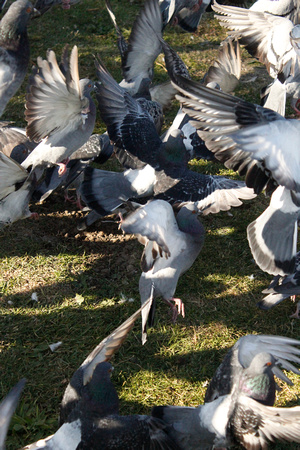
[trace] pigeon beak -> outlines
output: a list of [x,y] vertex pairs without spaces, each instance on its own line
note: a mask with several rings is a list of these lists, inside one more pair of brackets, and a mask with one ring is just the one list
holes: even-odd
[[35,8],[33,8],[31,15],[31,19],[34,19],[40,17],[42,15],[40,11],[39,11]]

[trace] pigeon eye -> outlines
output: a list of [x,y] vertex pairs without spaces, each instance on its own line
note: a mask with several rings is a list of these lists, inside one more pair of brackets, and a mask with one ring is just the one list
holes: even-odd
[[29,6],[26,10],[27,13],[31,13],[32,12],[32,8],[30,7]]

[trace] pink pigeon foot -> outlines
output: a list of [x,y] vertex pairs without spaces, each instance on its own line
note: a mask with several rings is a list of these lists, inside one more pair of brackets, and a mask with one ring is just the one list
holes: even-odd
[[29,218],[36,220],[39,219],[39,214],[35,212],[32,212]]
[[65,191],[64,196],[65,203],[66,202],[75,203],[74,197],[73,196],[69,196],[67,191]]
[[70,0],[62,0],[62,9],[70,9]]
[[[290,318],[300,319],[299,313],[300,311],[300,300],[297,304],[296,310],[294,314],[290,315]],[[294,302],[296,297],[296,296],[294,295],[295,296],[291,296],[291,298]]]
[[[171,307],[172,317],[172,322],[175,323],[177,319],[178,314],[181,314],[184,319],[185,315],[184,304],[181,299],[177,298],[172,298],[168,300],[164,299],[165,302]],[[170,302],[173,301],[174,301],[175,304],[174,305]]]
[[77,195],[75,200],[74,196],[69,196],[68,193],[67,189],[64,193],[64,198],[65,202],[69,202],[73,204],[76,204],[76,207],[80,210],[81,210],[85,207],[82,204],[81,200],[80,195]]
[[61,176],[65,174],[67,170],[67,165],[70,160],[69,158],[66,159],[61,162],[56,164],[59,166],[58,175]]

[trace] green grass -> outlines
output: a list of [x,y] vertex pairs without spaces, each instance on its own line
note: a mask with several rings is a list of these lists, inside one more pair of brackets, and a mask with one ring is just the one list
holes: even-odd
[[[23,376],[28,380],[7,439],[7,449],[15,449],[56,431],[60,402],[69,379],[91,350],[139,307],[138,282],[140,274],[139,261],[143,248],[130,236],[124,238],[116,222],[104,221],[97,223],[89,231],[78,233],[75,223],[83,214],[63,201],[63,195],[59,192],[54,194],[42,205],[32,205],[31,210],[40,213],[39,220],[28,220],[16,223],[0,233],[0,399]],[[207,240],[195,264],[179,281],[176,294],[186,302],[186,319],[179,317],[176,325],[171,324],[168,308],[158,300],[155,328],[149,330],[148,343],[141,347],[140,320],[112,361],[114,366],[113,380],[120,396],[122,414],[149,413],[152,405],[167,404],[196,406],[202,402],[207,384],[228,349],[240,337],[249,333],[275,334],[299,338],[300,323],[289,317],[295,306],[288,300],[269,312],[260,311],[256,306],[271,278],[253,263],[246,237],[246,226],[267,207],[268,200],[262,196],[228,213],[203,217]],[[45,57],[47,47],[55,50],[59,56],[65,43],[79,46],[80,76],[95,79],[93,55],[98,53],[118,81],[122,79],[114,32],[102,1],[86,0],[67,11],[55,8],[30,25],[29,34],[32,46],[32,62],[39,56]],[[193,77],[200,79],[218,54],[218,45],[226,35],[209,13],[201,23],[196,34],[190,35],[176,28],[167,28],[165,38],[180,54],[187,64]],[[268,81],[266,71],[243,51],[243,80],[258,76],[255,82],[242,84],[238,91],[238,96],[259,102],[258,88]],[[111,2],[123,32],[127,36],[142,1],[116,1]],[[3,118],[24,126],[25,82],[22,91],[10,102]],[[283,385],[276,406],[292,406],[298,404],[299,378],[291,375],[295,385],[291,387]],[[192,161],[192,168],[206,173],[237,175],[218,164]],[[161,56],[156,67],[156,80],[167,80]],[[175,104],[167,114],[166,126],[172,119],[179,105]],[[64,342],[54,354],[49,350],[49,343]],[[300,446],[277,444],[274,449],[297,448]],[[121,302],[122,295],[134,298],[134,302]],[[104,131],[105,127],[99,120],[95,131]],[[35,291],[38,303],[30,298]]]

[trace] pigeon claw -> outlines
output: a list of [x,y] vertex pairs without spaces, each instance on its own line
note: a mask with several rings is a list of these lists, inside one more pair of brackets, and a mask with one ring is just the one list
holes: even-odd
[[67,165],[70,160],[69,158],[68,158],[63,161],[59,163],[56,164],[59,166],[58,174],[59,176],[63,176],[66,173],[67,169]]
[[[294,314],[290,315],[290,318],[300,319],[299,313],[300,311],[300,300],[297,304],[296,310]],[[293,300],[295,300],[295,296],[292,296],[291,298],[293,297]]]
[[[172,322],[175,323],[179,314],[180,315],[181,314],[184,319],[185,315],[184,304],[181,299],[177,298],[172,298],[169,300],[164,299],[165,302],[170,306],[172,315]],[[175,303],[174,305],[171,303],[172,301]]]

